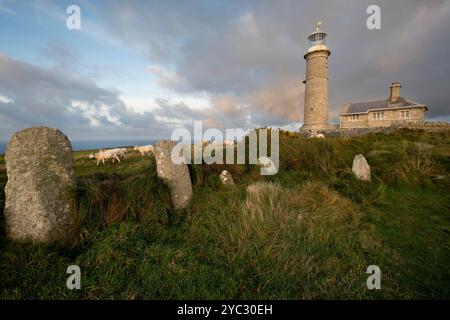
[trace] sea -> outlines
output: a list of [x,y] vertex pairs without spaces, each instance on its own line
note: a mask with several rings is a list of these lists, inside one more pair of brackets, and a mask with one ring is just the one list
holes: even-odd
[[[73,150],[75,151],[88,150],[97,150],[103,148],[103,149],[121,147],[126,147],[146,145],[152,144],[152,145],[158,142],[158,140],[100,140],[80,141],[71,141]],[[5,154],[7,142],[0,141],[0,154]]]

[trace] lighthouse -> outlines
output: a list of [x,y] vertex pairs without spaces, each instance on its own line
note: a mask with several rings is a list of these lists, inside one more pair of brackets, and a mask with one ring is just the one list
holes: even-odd
[[321,22],[316,25],[315,31],[308,36],[309,46],[304,56],[306,63],[306,80],[304,80],[305,88],[304,115],[304,123],[300,130],[306,132],[316,133],[321,130],[325,130],[329,128],[328,103],[328,58],[330,54],[330,50],[326,43],[327,34],[320,30]]

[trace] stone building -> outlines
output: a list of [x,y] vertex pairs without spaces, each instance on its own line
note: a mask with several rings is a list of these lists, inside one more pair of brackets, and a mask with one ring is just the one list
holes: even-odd
[[330,51],[326,43],[327,34],[320,30],[320,21],[316,27],[315,31],[308,36],[309,46],[304,56],[306,63],[306,78],[303,82],[305,85],[304,122],[300,130],[304,132],[316,132],[319,130],[325,130],[329,129],[328,97],[328,59]]
[[340,129],[372,128],[387,127],[398,125],[415,124],[423,124],[425,120],[425,113],[428,109],[426,105],[418,103],[400,96],[400,91],[401,85],[397,82],[393,82],[390,88],[390,96],[386,99],[361,102],[353,102],[343,107],[343,112],[339,115],[340,121]]

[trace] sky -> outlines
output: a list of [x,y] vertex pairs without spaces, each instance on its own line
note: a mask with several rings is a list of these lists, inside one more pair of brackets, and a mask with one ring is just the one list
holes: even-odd
[[[450,0],[369,0],[302,1],[298,0],[235,0],[138,1],[104,0],[92,1],[0,0],[0,141],[6,141],[18,130],[37,125],[59,128],[73,140],[95,140],[158,139],[169,138],[176,128],[192,128],[193,121],[203,121],[203,128],[229,129],[268,126],[297,130],[303,121],[305,63],[303,56],[308,45],[307,38],[318,21],[322,22],[322,30],[327,32],[331,54],[329,58],[329,99],[330,121],[337,124],[337,115],[348,102],[387,98],[391,82],[401,81],[403,97],[428,105],[427,120],[450,121]],[[381,30],[369,30],[366,25],[368,6],[374,4],[381,8]],[[65,11],[70,4],[79,6],[81,14],[81,29],[67,29],[66,22],[70,15]]]

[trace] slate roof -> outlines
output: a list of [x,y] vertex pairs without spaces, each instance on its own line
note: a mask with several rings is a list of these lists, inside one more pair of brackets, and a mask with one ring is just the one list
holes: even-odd
[[377,109],[394,109],[401,108],[426,107],[425,105],[406,99],[400,96],[397,103],[390,103],[389,99],[377,100],[361,102],[354,102],[350,103],[349,107],[342,114],[362,113],[366,113],[370,110]]

